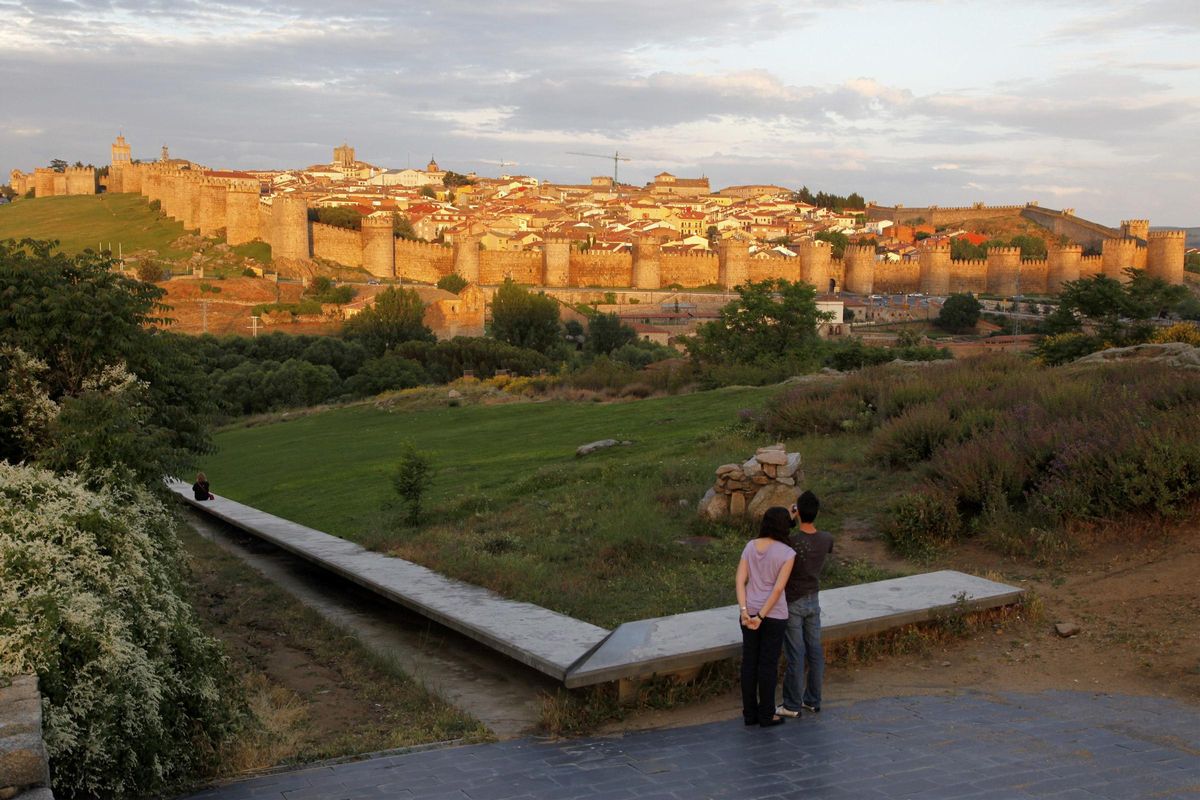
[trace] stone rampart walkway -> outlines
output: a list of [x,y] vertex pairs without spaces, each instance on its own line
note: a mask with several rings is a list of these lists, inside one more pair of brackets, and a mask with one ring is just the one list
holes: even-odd
[[740,800],[767,799],[925,800],[1053,798],[1060,800],[1167,800],[1200,797],[1200,710],[1161,699],[1056,692],[1031,695],[967,695],[885,699],[834,707],[773,729],[746,728],[737,720],[679,729],[633,733],[621,737],[544,743],[528,740],[427,751],[261,777],[200,792],[188,800],[394,800]]

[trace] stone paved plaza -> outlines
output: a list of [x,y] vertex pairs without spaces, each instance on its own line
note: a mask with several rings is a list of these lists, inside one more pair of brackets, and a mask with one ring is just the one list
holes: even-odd
[[960,695],[881,699],[828,707],[820,713],[771,729],[745,728],[739,719],[691,727],[550,743],[528,740],[438,749],[272,775],[230,784],[191,795],[191,800],[423,798],[465,800],[673,800],[776,798],[844,798],[848,800],[984,798],[1132,799],[1200,798],[1200,710],[1164,699],[1052,692],[1028,695],[967,693]]

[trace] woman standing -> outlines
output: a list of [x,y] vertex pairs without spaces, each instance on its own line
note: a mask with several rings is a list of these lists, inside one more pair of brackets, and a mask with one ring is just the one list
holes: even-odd
[[762,520],[759,537],[748,542],[741,555],[735,582],[743,641],[741,676],[744,721],[746,725],[774,726],[783,723],[784,719],[774,714],[778,663],[789,612],[783,594],[796,552],[786,544],[792,523],[788,510],[779,506],[767,509]]

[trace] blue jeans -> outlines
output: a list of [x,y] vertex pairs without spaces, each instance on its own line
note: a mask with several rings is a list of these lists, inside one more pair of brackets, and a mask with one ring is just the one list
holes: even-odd
[[824,657],[821,639],[820,607],[818,596],[816,592],[789,603],[785,645],[787,664],[783,689],[783,706],[789,710],[800,711],[801,704],[820,709],[824,666]]

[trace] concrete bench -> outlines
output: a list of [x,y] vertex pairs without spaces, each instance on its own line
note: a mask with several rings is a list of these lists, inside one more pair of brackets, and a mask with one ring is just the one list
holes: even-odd
[[[737,656],[742,645],[736,605],[626,623],[611,631],[529,603],[506,599],[489,590],[450,579],[411,562],[366,550],[353,543],[224,498],[203,502],[195,501],[189,484],[173,481],[168,485],[190,505],[314,563],[563,682],[569,689],[613,681],[635,681],[657,674],[686,673],[705,664]],[[821,591],[823,640],[829,642],[882,632],[957,609],[975,611],[1015,604],[1024,590],[951,570]]]
[[491,591],[442,576],[429,569],[404,560],[367,550],[346,540],[298,524],[226,498],[200,502],[194,499],[190,485],[171,481],[169,486],[192,506],[324,568],[561,681],[565,679],[569,669],[609,635],[608,630],[530,603],[509,600]]

